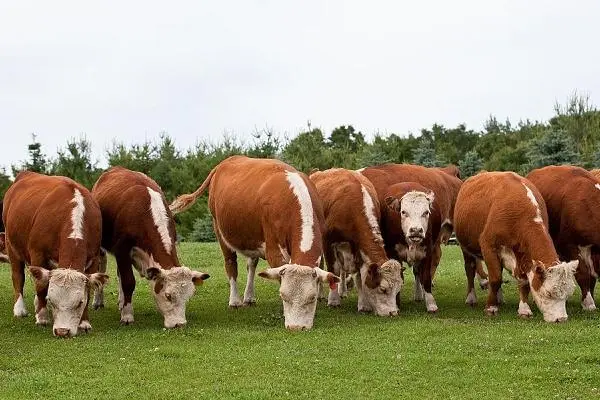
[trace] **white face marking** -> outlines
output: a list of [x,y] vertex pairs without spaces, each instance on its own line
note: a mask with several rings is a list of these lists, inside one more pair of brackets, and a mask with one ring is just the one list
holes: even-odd
[[594,185],[596,189],[597,188],[599,191],[600,189],[600,183],[599,185],[598,183]]
[[375,206],[372,198],[365,186],[361,184],[361,188],[363,199],[363,212],[367,218],[368,224],[374,237],[375,241],[383,241],[380,230],[379,225],[375,213]]
[[427,233],[431,205],[434,198],[433,192],[428,194],[418,191],[412,191],[405,194],[401,199],[401,225],[407,241],[409,244],[421,242],[425,237]]
[[303,179],[298,173],[286,171],[286,176],[292,190],[292,191],[299,201],[300,207],[300,214],[302,223],[301,232],[301,237],[300,250],[303,252],[307,252],[312,248],[314,239],[313,224],[314,226],[312,201],[307,187]]
[[575,288],[574,277],[574,273],[578,264],[577,260],[566,263],[564,262],[552,267],[546,269],[544,273],[544,277],[542,285],[539,290],[535,290],[532,284],[535,273],[533,269],[527,273],[532,295],[538,307],[543,314],[545,322],[561,322],[567,320],[566,303],[567,298],[573,294]]
[[381,279],[380,285],[372,289],[366,285],[366,281],[368,273],[369,264],[364,263],[361,269],[362,293],[363,298],[362,301],[367,304],[374,313],[380,316],[392,316],[397,315],[398,310],[396,302],[396,295],[402,290],[403,282],[401,275],[401,265],[397,260],[390,259],[383,264],[378,268]]
[[162,197],[160,193],[148,187],[147,189],[150,196],[150,208],[154,224],[156,227],[161,238],[162,243],[167,253],[171,254],[173,242],[169,232],[169,218]]
[[508,270],[514,275],[517,263],[516,257],[512,249],[510,249],[504,246],[501,246],[500,251],[500,257],[503,262],[503,266]]
[[57,330],[63,330],[71,336],[77,335],[79,325],[88,297],[88,278],[83,274],[74,270],[64,269],[55,269],[50,274],[50,278],[48,288],[48,303],[51,308],[54,321],[53,326],[53,331],[56,335]]
[[587,245],[589,246],[579,246],[579,254],[580,258],[584,261],[592,277],[597,278],[597,275],[595,270],[594,267],[591,255],[591,245]]
[[527,197],[528,197],[535,209],[536,213],[536,215],[533,220],[537,223],[542,224],[543,224],[543,220],[541,216],[541,212],[539,206],[539,204],[534,194],[530,188],[524,183],[522,183],[526,190]]
[[72,229],[71,233],[68,237],[72,239],[83,239],[83,227],[85,207],[84,203],[84,199],[81,193],[78,189],[74,189],[74,195],[71,201],[74,205],[71,214]]
[[20,294],[17,300],[14,305],[13,309],[13,313],[15,317],[23,317],[28,315],[23,298],[24,297]]

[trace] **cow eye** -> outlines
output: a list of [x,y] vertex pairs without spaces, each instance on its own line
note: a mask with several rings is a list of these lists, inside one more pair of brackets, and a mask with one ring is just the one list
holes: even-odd
[[165,293],[165,296],[168,301],[172,301],[172,295],[169,293]]
[[382,294],[386,294],[388,293],[388,289],[386,288],[381,288],[380,286],[379,290]]
[[80,307],[84,305],[84,300],[81,300],[78,307]]
[[401,215],[406,217],[408,215],[406,211],[402,210],[401,213]]
[[426,211],[423,213],[423,217],[427,217],[430,213],[429,211]]

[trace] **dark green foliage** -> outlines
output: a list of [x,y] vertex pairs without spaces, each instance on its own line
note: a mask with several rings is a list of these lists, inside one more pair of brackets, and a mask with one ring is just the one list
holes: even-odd
[[549,129],[543,134],[530,142],[527,154],[529,161],[527,165],[528,171],[533,169],[551,165],[576,164],[580,163],[580,156],[573,141],[564,131],[560,130]]
[[16,176],[20,171],[27,170],[40,173],[47,173],[49,166],[46,157],[43,153],[41,149],[42,146],[40,142],[37,141],[37,135],[32,133],[32,143],[28,145],[29,160],[21,163],[21,165],[13,165],[12,168],[13,176]]
[[97,166],[97,161],[92,161],[91,144],[86,138],[82,138],[77,141],[73,139],[67,143],[66,148],[58,150],[56,159],[52,161],[49,172],[53,175],[60,175],[69,177],[91,189],[93,185],[102,172]]
[[440,161],[436,152],[435,146],[432,140],[426,137],[420,141],[418,146],[413,152],[413,163],[427,167],[436,167],[443,166],[444,163]]
[[[0,199],[3,198],[6,191],[10,185],[11,181],[9,177],[6,173],[6,172],[5,168],[0,168]],[[1,217],[1,209],[0,211],[0,219]]]
[[476,174],[483,169],[483,161],[479,155],[476,150],[471,150],[465,154],[463,159],[459,161],[458,166],[460,170],[462,180],[472,176]]
[[193,224],[192,230],[186,238],[186,241],[195,242],[216,242],[216,237],[213,226],[212,217],[210,213],[206,213],[204,216],[196,219]]

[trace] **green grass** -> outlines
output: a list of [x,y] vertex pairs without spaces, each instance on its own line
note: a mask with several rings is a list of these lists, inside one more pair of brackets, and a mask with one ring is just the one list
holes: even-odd
[[[400,313],[396,319],[357,314],[355,290],[339,309],[327,309],[325,303],[319,303],[313,331],[293,333],[284,329],[276,284],[257,278],[257,305],[253,308],[228,310],[228,286],[217,244],[181,244],[180,253],[185,264],[212,274],[188,304],[187,328],[167,331],[148,291],[147,283],[139,280],[134,299],[136,323],[132,326],[120,326],[114,262],[111,258],[105,310],[91,311],[92,332],[66,341],[52,337],[50,327],[35,327],[33,316],[16,320],[12,315],[12,292],[9,266],[3,265],[0,272],[0,399],[72,398],[76,399],[283,398],[443,398],[479,399],[487,395],[496,398],[600,398],[600,321],[597,313],[584,313],[580,308],[577,291],[568,304],[569,320],[566,324],[546,324],[535,307],[533,320],[520,320],[517,316],[518,297],[514,281],[505,286],[506,303],[496,319],[484,316],[485,292],[478,291],[479,305],[472,309],[465,305],[465,280],[460,253],[456,246],[446,247],[435,282],[434,292],[440,311],[435,315],[426,315],[424,305],[411,301],[413,276],[408,277]],[[33,312],[32,283],[28,278],[26,297],[28,311]],[[240,263],[241,288],[245,281],[245,263]]]

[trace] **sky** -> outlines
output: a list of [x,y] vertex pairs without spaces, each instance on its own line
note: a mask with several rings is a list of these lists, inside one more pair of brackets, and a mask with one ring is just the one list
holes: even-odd
[[225,132],[251,142],[251,133],[266,128],[292,138],[310,123],[329,132],[336,126],[349,123],[369,137],[376,133],[415,134],[437,122],[451,127],[464,122],[469,128],[480,129],[490,114],[516,122],[520,119],[545,120],[552,116],[555,102],[564,102],[575,90],[589,96],[593,104],[600,105],[600,54],[597,50],[600,36],[600,4],[597,0],[563,1],[547,0],[473,1],[467,0],[379,1],[325,0],[285,1],[112,1],[92,2],[55,0],[50,2],[22,0],[0,2],[0,168],[25,160],[33,132],[51,157],[71,139],[84,136],[93,143],[94,157],[104,163],[104,152],[116,141],[128,144],[158,139],[160,132],[167,132],[183,150],[201,141],[220,142]]

